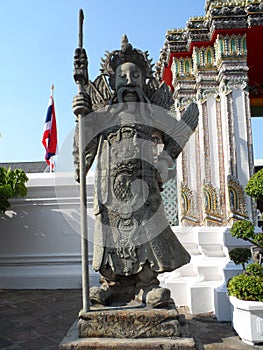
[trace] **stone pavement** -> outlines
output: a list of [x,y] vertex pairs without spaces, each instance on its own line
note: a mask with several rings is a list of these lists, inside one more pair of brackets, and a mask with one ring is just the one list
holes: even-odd
[[[81,290],[0,290],[0,349],[11,350],[53,350],[58,349],[59,344],[68,330],[77,318],[81,305]],[[254,347],[244,344],[238,337],[229,323],[218,322],[212,314],[190,315],[185,308],[180,308],[178,311],[184,313],[188,321],[189,334],[196,340],[197,350],[244,350],[263,349],[263,345]]]

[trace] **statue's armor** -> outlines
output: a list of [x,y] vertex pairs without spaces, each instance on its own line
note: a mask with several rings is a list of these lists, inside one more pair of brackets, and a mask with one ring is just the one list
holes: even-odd
[[146,263],[150,265],[151,269],[157,272],[171,271],[189,261],[189,255],[179,242],[172,231],[165,217],[161,198],[157,171],[154,165],[154,161],[156,154],[155,145],[152,139],[153,131],[152,127],[137,122],[130,113],[121,112],[119,124],[106,130],[98,136],[97,157],[97,163],[94,206],[96,218],[94,241],[94,248],[93,269],[101,271],[109,266],[116,275],[130,275],[138,273]]

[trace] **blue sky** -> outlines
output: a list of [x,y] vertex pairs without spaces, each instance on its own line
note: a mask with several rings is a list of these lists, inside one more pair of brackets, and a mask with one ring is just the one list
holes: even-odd
[[[148,51],[155,63],[158,59],[160,50],[164,43],[166,31],[172,28],[184,28],[189,16],[204,15],[205,0],[172,0],[160,1],[136,0],[124,2],[120,0],[111,1],[101,0],[47,0],[43,1],[29,0],[10,0],[1,2],[0,11],[0,49],[1,55],[0,76],[1,91],[0,162],[17,161],[35,161],[44,159],[44,150],[41,141],[51,84],[55,86],[54,95],[57,121],[59,144],[60,148],[74,127],[74,117],[71,107],[72,99],[77,92],[77,88],[72,77],[74,51],[77,46],[78,38],[78,14],[81,7],[84,11],[84,43],[89,59],[89,74],[92,81],[98,75],[100,66],[100,58],[104,56],[105,50],[119,49],[122,35],[127,34],[129,40],[135,47]],[[261,137],[260,132],[262,121],[258,120],[252,123],[256,125],[254,136],[256,141],[255,158],[263,158],[263,147],[260,147]]]

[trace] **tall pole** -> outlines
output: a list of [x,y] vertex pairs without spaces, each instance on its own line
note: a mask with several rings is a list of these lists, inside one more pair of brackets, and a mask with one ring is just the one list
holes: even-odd
[[[49,165],[50,175],[53,171],[53,167],[54,161],[53,156],[51,156],[49,162],[50,160],[50,167]],[[52,103],[52,107],[53,109],[54,94],[54,84],[52,84],[51,87],[51,93]]]
[[[79,151],[80,173],[80,200],[81,232],[81,245],[82,267],[82,289],[83,311],[86,312],[90,310],[89,291],[89,262],[88,239],[88,231],[87,208],[86,178],[85,150],[85,134],[84,123],[85,115],[84,111],[77,115],[79,127]],[[85,50],[83,47],[83,22],[84,18],[83,11],[79,10],[79,48],[76,50],[74,66],[74,78],[78,88],[78,94],[80,95],[84,93],[84,86],[88,79],[87,72],[87,58]]]

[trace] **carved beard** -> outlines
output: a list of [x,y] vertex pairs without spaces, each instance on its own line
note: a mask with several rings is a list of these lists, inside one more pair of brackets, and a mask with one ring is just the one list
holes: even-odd
[[131,101],[134,102],[148,102],[146,97],[142,89],[137,87],[122,87],[118,89],[117,94],[117,99],[119,103],[125,103],[125,95],[134,94],[136,95],[136,101]]
[[[152,108],[151,103],[147,97],[142,89],[137,87],[123,87],[119,88],[116,95],[115,94],[115,99],[117,96],[117,102],[116,99],[114,104],[114,97],[108,107],[109,111],[113,105],[114,109],[110,111],[113,115],[117,115],[122,112],[127,112],[133,114],[136,112],[142,117],[146,116],[144,122],[146,122],[148,118],[153,112]],[[125,93],[129,93],[127,92],[132,93],[131,92],[136,94],[138,99],[138,101],[134,102],[125,102],[123,98]]]

